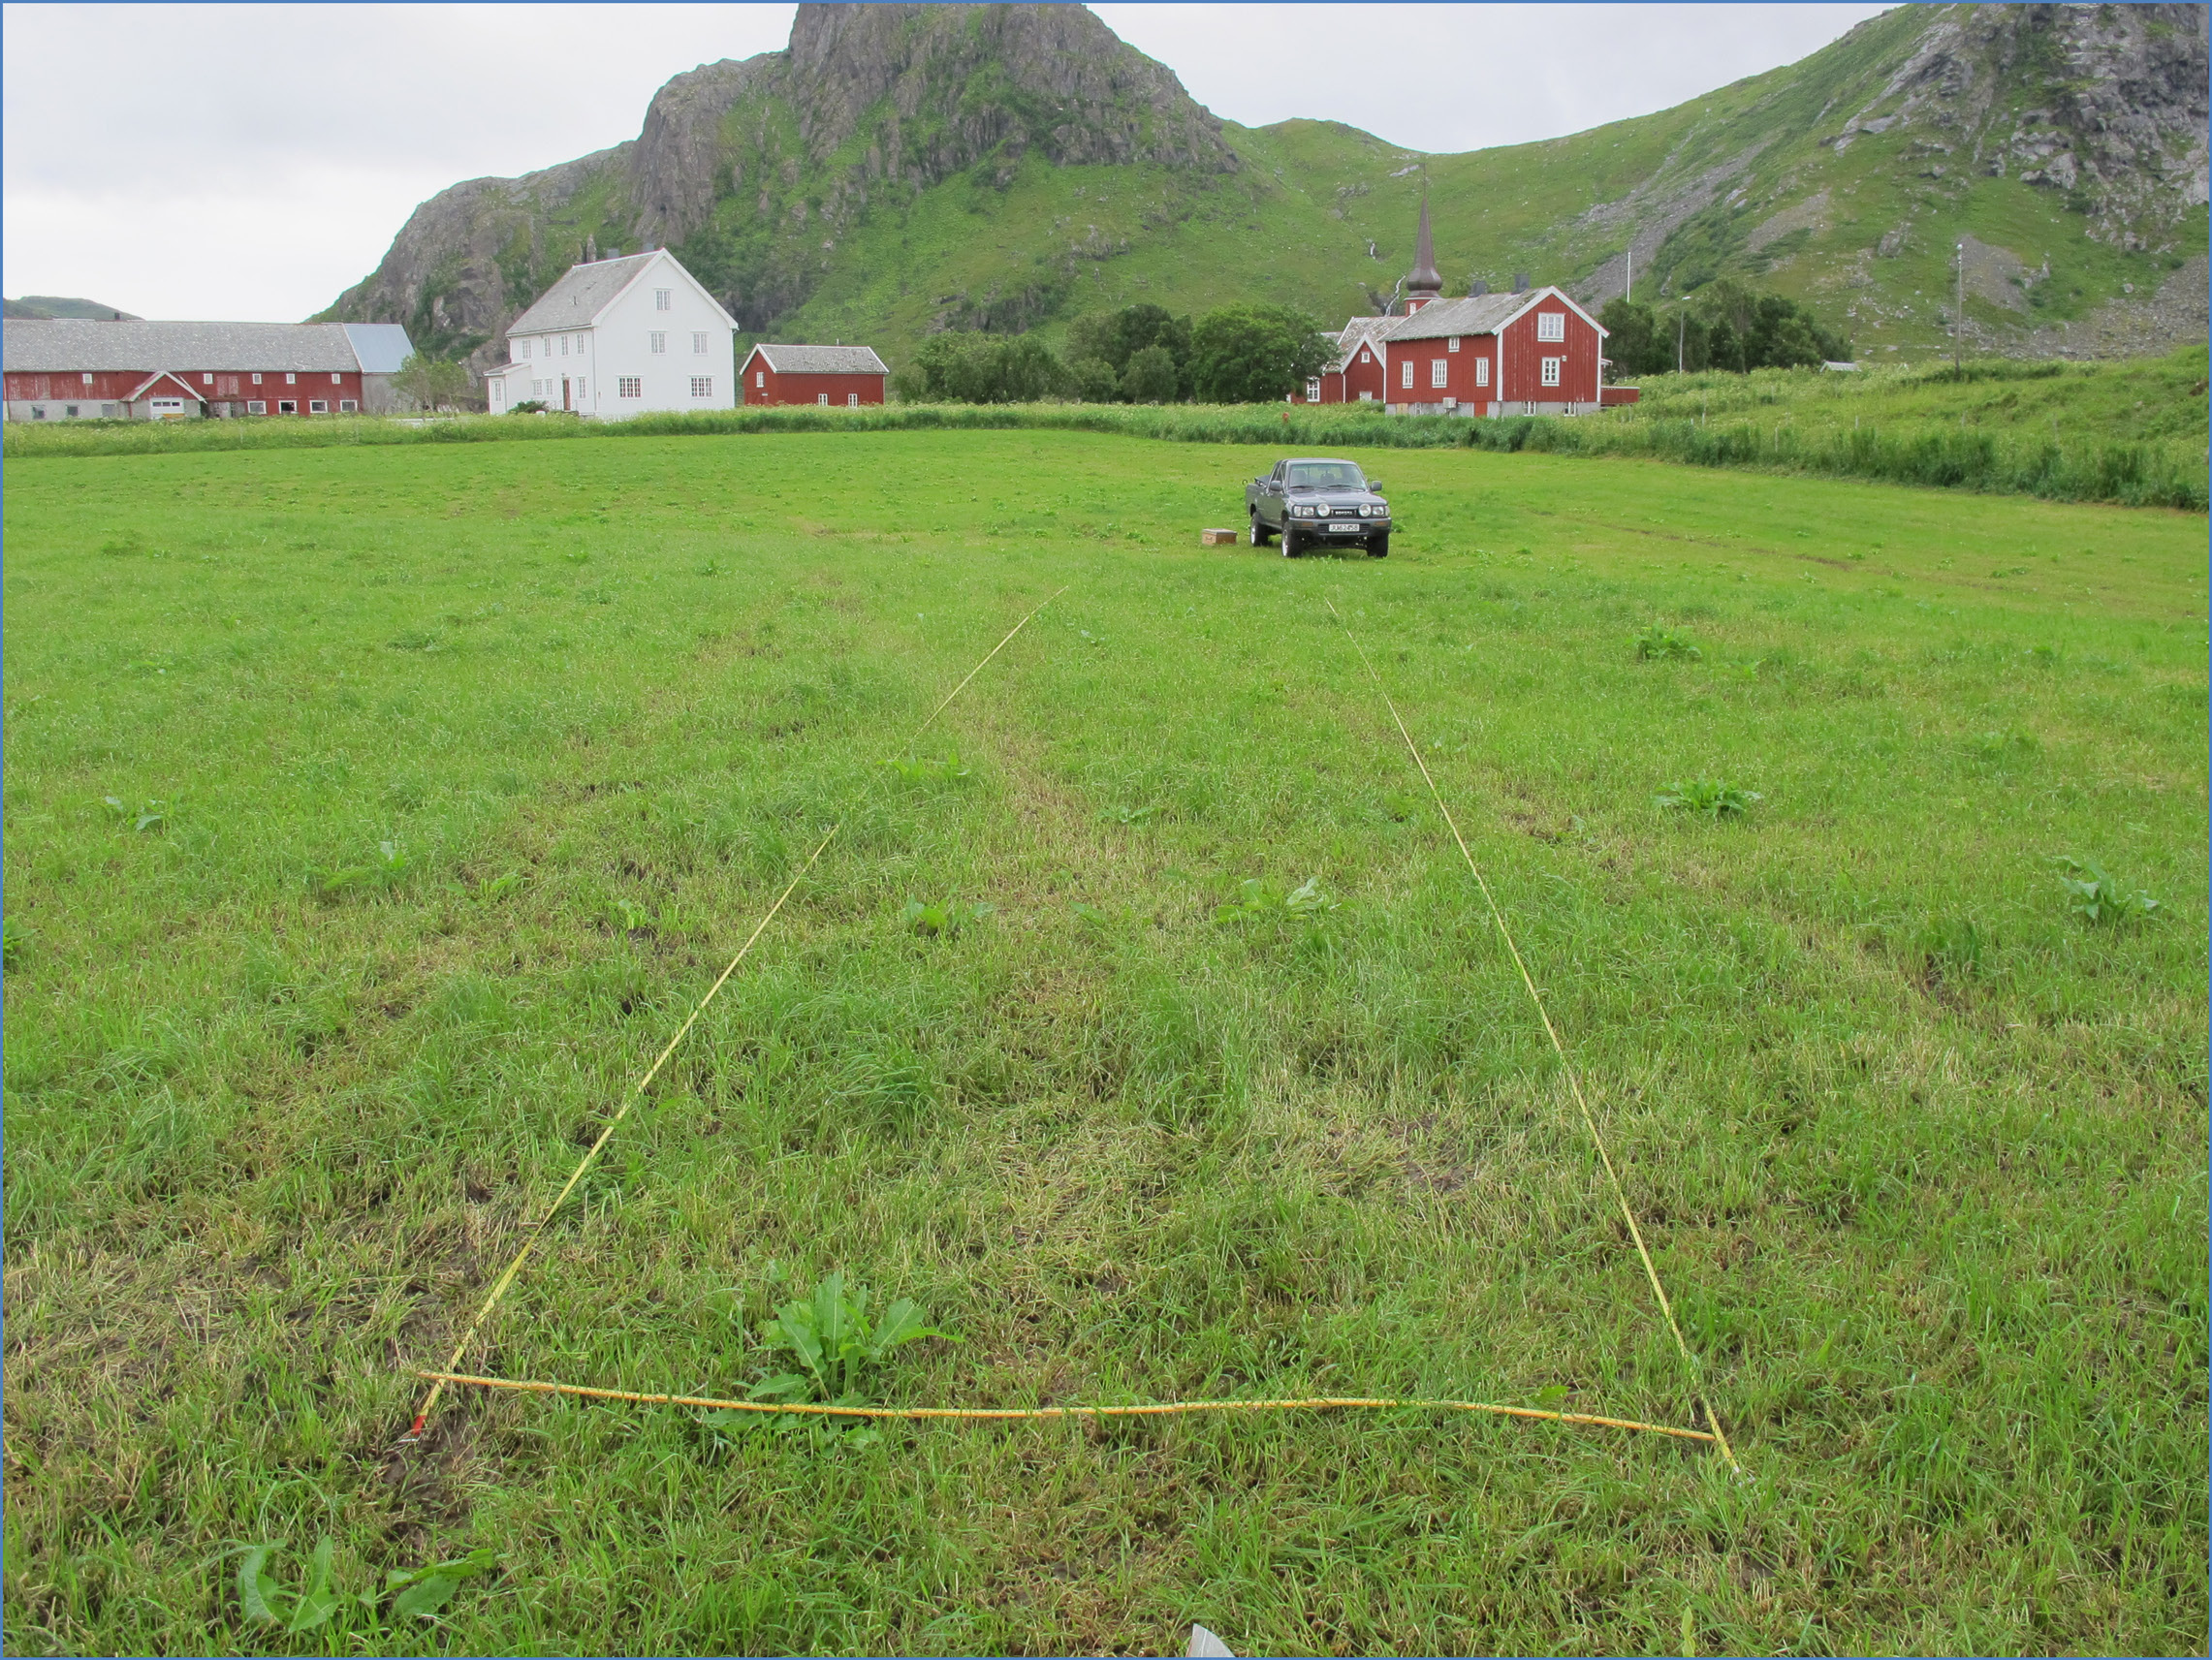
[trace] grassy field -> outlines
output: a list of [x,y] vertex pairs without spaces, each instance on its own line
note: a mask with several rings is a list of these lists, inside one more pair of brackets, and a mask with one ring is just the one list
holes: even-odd
[[[2198,1651],[2206,1639],[2205,580],[2202,517],[1528,454],[1375,453],[1405,525],[1388,562],[1198,548],[1198,526],[1233,522],[1253,449],[1035,431],[745,436],[11,459],[7,471],[7,1619],[14,1651],[1180,1651],[1194,1619],[1240,1651]],[[844,830],[545,1241],[472,1363],[502,1375],[727,1395],[784,1364],[753,1333],[774,1305],[840,1271],[957,1335],[901,1349],[869,1386],[883,1401],[1011,1404],[1304,1394],[1449,1394],[1690,1424],[1692,1394],[1523,989],[1326,600],[1359,630],[1498,891],[1576,1058],[1746,1479],[1696,1446],[1596,1430],[1401,1414],[777,1434],[668,1409],[460,1393],[416,1451],[394,1450],[434,1364],[586,1143],[825,829]],[[273,1540],[287,1581],[324,1537],[343,1594],[477,1548],[498,1557],[428,1624],[353,1600],[302,1638],[245,1623],[236,1551]],[[1067,583],[901,768],[884,759],[1017,617]],[[2099,861],[2158,913],[2092,923],[2059,881],[2054,855]],[[1731,819],[1664,810],[1657,795],[1708,779],[1759,797]]]

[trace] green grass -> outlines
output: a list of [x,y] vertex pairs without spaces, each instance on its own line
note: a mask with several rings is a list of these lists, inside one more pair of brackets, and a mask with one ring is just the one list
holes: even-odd
[[[1196,1619],[1244,1651],[1756,1650],[2180,1651],[2204,1639],[2205,580],[2201,517],[1534,454],[1373,453],[1405,525],[1386,563],[1198,548],[1197,528],[1233,519],[1251,450],[1071,433],[938,431],[17,458],[8,463],[8,1619],[14,1651],[1176,1651]],[[1526,996],[1325,599],[1372,652],[1529,951],[1750,1480],[1691,1446],[1524,1425],[1379,1416],[886,1430],[876,1442],[733,1431],[679,1412],[461,1393],[416,1452],[394,1452],[419,1385],[602,1120],[830,822],[846,828],[555,1226],[474,1362],[512,1376],[736,1394],[776,1369],[755,1328],[833,1270],[960,1336],[898,1349],[869,1384],[892,1402],[1027,1404],[1241,1394],[1449,1394],[1684,1423],[1691,1394]],[[455,1588],[438,1625],[376,1637],[351,1608],[296,1640],[243,1622],[233,1550],[286,1539],[268,1570],[296,1586],[325,1535],[338,1591],[489,1548],[499,1568]],[[1020,613],[1073,584],[952,706],[907,770],[881,763]],[[2162,901],[2148,921],[2087,920],[2055,855]],[[1677,781],[1723,780],[1758,799],[1717,818],[1654,803]],[[912,905],[968,907],[959,929],[918,929]],[[1639,658],[1660,630],[1700,655]]]

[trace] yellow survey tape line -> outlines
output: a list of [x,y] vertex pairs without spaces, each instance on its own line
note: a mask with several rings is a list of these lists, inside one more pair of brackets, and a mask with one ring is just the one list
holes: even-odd
[[[596,1160],[610,1138],[740,965],[841,828],[841,819],[824,835],[727,965],[696,1004],[653,1062],[626,1095],[546,1211],[530,1228],[520,1250],[496,1281],[462,1334],[447,1363],[448,1374],[456,1368],[487,1320],[498,1306],[534,1251],[538,1239]],[[921,738],[947,706],[1033,617],[1068,589],[1065,584],[1030,611],[941,699],[900,747],[901,754]],[[402,1444],[419,1440],[448,1380],[441,1374],[425,1372],[421,1376],[437,1379],[401,1440]]]
[[1696,1401],[1712,1429],[1711,1437],[1734,1471],[1742,1472],[1702,1387],[1702,1370],[1684,1338],[1634,1213],[1584,1093],[1579,1076],[1548,1015],[1541,996],[1501,909],[1377,671],[1331,600],[1325,602],[1375,685],[1482,894],[1491,917],[1516,967],[1562,1067],[1632,1238],[1660,1311],[1691,1379]]
[[1383,1409],[1458,1412],[1636,1431],[1693,1441],[1715,1442],[1718,1435],[1708,1431],[1609,1417],[1454,1399],[1363,1397],[1316,1397],[1218,1400],[1027,1408],[839,1406],[820,1403],[778,1403],[645,1393],[530,1380],[517,1380],[460,1373],[422,1371],[416,1375],[439,1383],[627,1402],[770,1414],[917,1421],[1036,1421],[1170,1416],[1207,1412],[1273,1412],[1302,1410]]

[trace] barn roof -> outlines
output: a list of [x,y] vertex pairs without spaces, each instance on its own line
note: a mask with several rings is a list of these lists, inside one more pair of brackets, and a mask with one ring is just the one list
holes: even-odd
[[159,368],[314,372],[354,370],[361,365],[344,325],[141,321],[104,322],[79,319],[9,320],[0,326],[0,360],[9,370],[42,372],[153,370]]
[[1590,314],[1555,286],[1533,291],[1513,294],[1495,294],[1431,301],[1407,317],[1398,319],[1386,337],[1394,341],[1495,332],[1545,298],[1556,298],[1604,335],[1607,331]]
[[508,335],[585,328],[660,254],[655,251],[578,265],[573,266],[513,323],[508,326]]
[[834,346],[772,344],[762,343],[753,348],[776,373],[824,374],[888,374],[887,366],[871,348],[864,346]]
[[385,374],[397,372],[414,349],[403,326],[393,324],[367,324],[353,323],[342,325],[364,373]]
[[1336,354],[1323,372],[1339,372],[1347,366],[1353,355],[1362,344],[1379,340],[1395,324],[1404,320],[1385,316],[1367,315],[1351,318],[1343,329],[1334,337],[1337,348]]

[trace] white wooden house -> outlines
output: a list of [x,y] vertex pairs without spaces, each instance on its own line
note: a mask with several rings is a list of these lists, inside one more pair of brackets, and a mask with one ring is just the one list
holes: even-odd
[[733,355],[734,319],[666,249],[575,266],[507,329],[509,361],[487,372],[485,383],[490,413],[504,413],[528,400],[600,420],[625,419],[649,412],[732,408],[739,402]]

